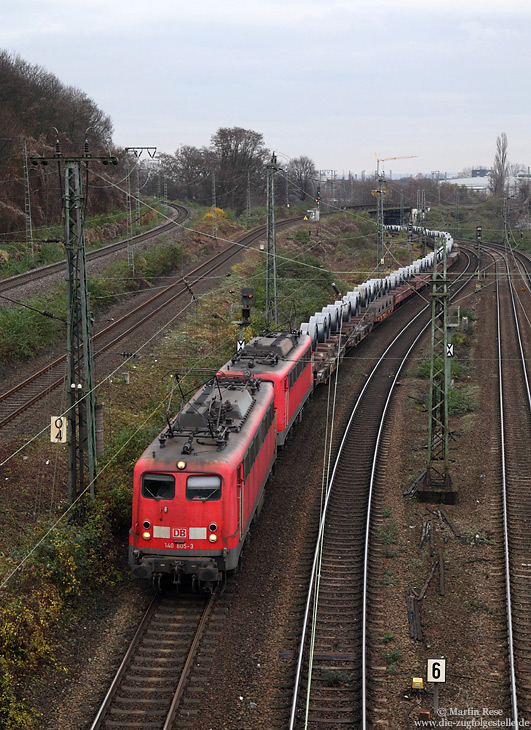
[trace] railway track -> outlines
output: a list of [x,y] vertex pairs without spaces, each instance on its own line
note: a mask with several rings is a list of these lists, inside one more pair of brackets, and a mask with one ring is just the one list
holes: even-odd
[[170,730],[178,712],[192,664],[196,661],[197,651],[217,597],[213,593],[208,599],[197,594],[185,595],[158,593],[153,600],[140,625],[91,727],[91,730],[144,730]]
[[[196,286],[237,257],[242,248],[249,247],[265,235],[265,226],[261,226],[242,236],[234,244],[228,244],[220,251],[212,255],[184,276],[177,276],[173,282],[131,310],[125,315],[99,331],[93,337],[94,360],[99,359],[103,354],[143,326],[170,305],[184,301],[188,302],[190,298],[190,288]],[[0,431],[12,424],[30,408],[51,392],[63,385],[65,372],[66,355],[62,355],[0,395]],[[294,218],[277,223],[277,230],[288,227],[300,219]],[[98,373],[99,378],[105,377],[105,373]]]
[[[368,606],[371,602],[371,615],[378,617],[377,599],[380,589],[371,572],[371,543],[378,540],[374,507],[380,500],[378,492],[383,486],[377,477],[385,468],[384,428],[386,415],[398,376],[409,353],[428,326],[429,315],[425,307],[392,342],[369,375],[365,386],[355,405],[333,466],[327,490],[306,602],[289,722],[289,729],[310,728],[368,727],[368,697],[367,680],[369,639]],[[451,289],[453,297],[468,284],[472,275],[469,270],[464,282],[454,284]]]
[[[93,250],[87,251],[86,256],[87,263],[112,255],[130,246],[134,249],[135,246],[157,236],[174,229],[175,225],[182,225],[189,217],[189,212],[185,207],[174,204],[169,205],[177,212],[174,218],[148,231],[128,239],[121,240]],[[66,259],[44,266],[40,267],[0,281],[0,294],[59,273],[66,273]]]
[[510,687],[511,718],[516,728],[520,722],[531,720],[531,543],[529,519],[531,508],[531,405],[529,362],[531,339],[529,319],[531,304],[528,261],[520,260],[526,271],[511,265],[511,257],[498,253],[494,255],[495,263],[499,405],[499,488],[505,562],[504,573],[505,577],[508,655],[507,673]]

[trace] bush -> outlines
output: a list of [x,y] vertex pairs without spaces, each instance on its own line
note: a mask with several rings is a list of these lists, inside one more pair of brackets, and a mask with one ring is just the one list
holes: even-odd
[[20,700],[15,694],[16,680],[7,660],[0,653],[0,727],[4,730],[33,730],[36,726],[37,718],[37,714],[34,710],[27,707],[26,703]]
[[[44,295],[28,299],[25,303],[34,309],[20,307],[0,308],[0,365],[33,356],[40,350],[54,344],[66,334],[65,323],[58,319],[53,319],[45,316],[40,312],[47,311],[66,320],[66,286],[62,284]],[[171,243],[156,247],[135,256],[135,277],[131,276],[130,269],[126,261],[113,264],[106,268],[103,274],[87,278],[87,287],[90,297],[90,308],[94,313],[102,310],[128,293],[145,286],[146,282],[156,276],[165,274],[177,267],[182,262],[182,250],[179,245]]]

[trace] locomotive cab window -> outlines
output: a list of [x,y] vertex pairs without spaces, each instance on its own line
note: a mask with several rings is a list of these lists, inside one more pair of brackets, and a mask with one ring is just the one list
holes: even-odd
[[146,498],[158,500],[170,500],[174,498],[175,494],[175,480],[174,476],[166,474],[157,474],[144,474],[142,480],[142,496]]
[[196,475],[187,477],[186,488],[186,496],[188,500],[201,501],[219,500],[221,497],[221,477],[213,475]]

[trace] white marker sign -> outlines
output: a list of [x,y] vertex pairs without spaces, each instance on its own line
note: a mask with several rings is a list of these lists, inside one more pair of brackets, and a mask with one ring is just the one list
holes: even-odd
[[445,679],[446,671],[446,658],[440,658],[438,659],[427,659],[427,681],[434,683],[443,683],[447,680]]
[[67,418],[60,416],[58,417],[51,417],[51,443],[67,443]]

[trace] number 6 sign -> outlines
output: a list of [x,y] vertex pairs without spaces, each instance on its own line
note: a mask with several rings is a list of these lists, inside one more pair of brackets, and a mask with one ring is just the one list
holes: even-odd
[[427,659],[427,681],[434,683],[445,683],[446,665],[446,658],[440,658],[438,659]]

